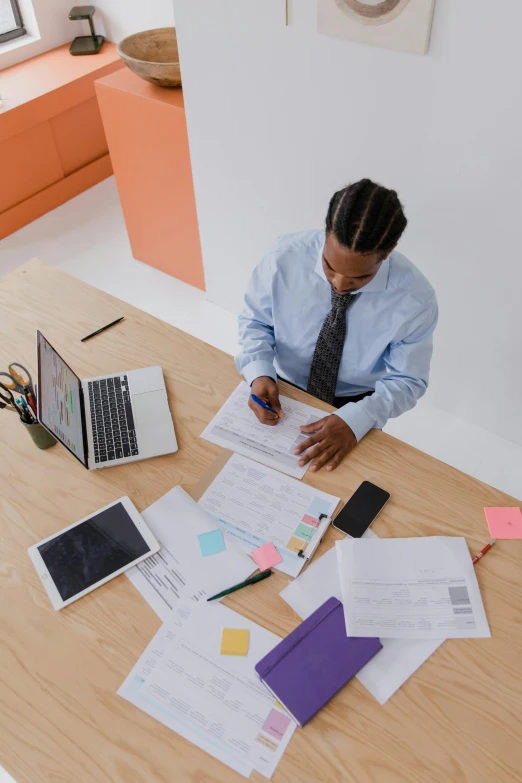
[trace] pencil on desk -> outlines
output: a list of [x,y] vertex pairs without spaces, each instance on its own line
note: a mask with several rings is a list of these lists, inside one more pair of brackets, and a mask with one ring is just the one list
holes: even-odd
[[81,342],[84,342],[99,334],[113,326],[118,323],[125,319],[121,317],[104,326],[92,333],[81,339]]

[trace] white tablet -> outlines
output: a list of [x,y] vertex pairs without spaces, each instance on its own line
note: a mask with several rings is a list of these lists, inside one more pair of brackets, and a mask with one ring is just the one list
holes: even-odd
[[70,604],[158,551],[160,546],[129,498],[124,497],[30,547],[28,553],[39,575],[54,608],[58,610]]

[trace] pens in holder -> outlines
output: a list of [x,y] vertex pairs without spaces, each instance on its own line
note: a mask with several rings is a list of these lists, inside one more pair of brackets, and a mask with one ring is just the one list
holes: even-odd
[[33,422],[34,420],[32,412],[24,398],[17,398],[15,402],[20,418],[22,422],[28,424]]
[[267,403],[256,395],[255,394],[251,394],[250,396],[254,403],[255,403],[266,410],[275,414],[278,415],[276,411]]
[[36,422],[36,408],[33,408],[34,400],[33,404],[29,405],[25,399],[21,398],[18,402],[21,404],[30,422]]
[[29,405],[30,410],[36,420],[37,411],[36,402],[35,398],[33,394],[27,386],[25,391],[27,401]]

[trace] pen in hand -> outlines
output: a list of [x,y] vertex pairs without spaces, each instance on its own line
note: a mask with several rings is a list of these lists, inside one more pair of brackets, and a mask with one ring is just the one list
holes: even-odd
[[274,414],[278,415],[276,411],[270,405],[260,398],[254,394],[250,395],[254,403]]

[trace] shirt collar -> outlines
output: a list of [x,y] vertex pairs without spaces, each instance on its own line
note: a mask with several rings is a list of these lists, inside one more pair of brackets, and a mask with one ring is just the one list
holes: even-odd
[[[389,273],[389,269],[391,254],[382,263],[375,277],[355,293],[357,294],[362,293],[379,292],[387,289]],[[315,268],[315,272],[329,285],[328,281],[324,272],[323,263],[323,257],[324,241],[320,247]]]

